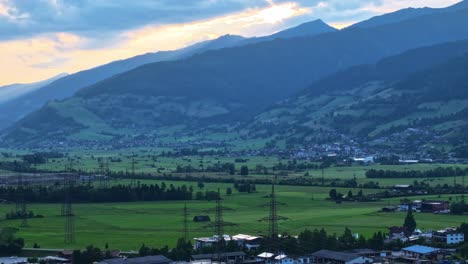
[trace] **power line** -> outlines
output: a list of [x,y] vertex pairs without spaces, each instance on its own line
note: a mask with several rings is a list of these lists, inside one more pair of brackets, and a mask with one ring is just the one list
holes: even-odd
[[214,211],[215,213],[215,218],[214,222],[209,225],[209,226],[213,228],[214,232],[218,239],[216,245],[217,260],[220,261],[220,254],[223,253],[225,244],[224,237],[224,227],[229,226],[233,226],[237,224],[226,222],[224,221],[223,212],[225,210],[233,210],[222,206],[222,200],[220,192],[220,190],[218,187],[218,196],[216,200],[216,204],[215,208],[207,210],[210,211]]
[[136,168],[135,167],[136,163],[135,159],[135,155],[132,155],[131,166],[131,180],[130,184],[131,186],[135,186],[136,185],[136,181],[135,177],[136,177],[135,173]]
[[27,183],[26,182],[21,174],[18,175],[17,186],[17,194],[16,209],[16,213],[20,215],[22,220],[22,221],[20,225],[22,227],[28,227],[28,217],[27,206],[25,196]]
[[185,204],[183,210],[183,237],[185,241],[185,242],[189,241],[189,237],[188,222],[188,211],[187,204]]
[[284,204],[277,201],[276,198],[275,186],[275,182],[273,180],[271,188],[270,201],[268,204],[262,205],[265,206],[269,206],[269,216],[264,218],[260,219],[260,221],[268,221],[269,224],[268,229],[268,236],[273,239],[278,237],[279,232],[278,223],[279,220],[287,220],[288,218],[278,215],[278,205],[284,205]]
[[72,205],[72,193],[73,183],[71,178],[67,178],[69,179],[64,179],[64,184],[65,202],[62,210],[65,218],[65,237],[64,239],[66,244],[71,244],[75,243],[75,233],[74,216]]

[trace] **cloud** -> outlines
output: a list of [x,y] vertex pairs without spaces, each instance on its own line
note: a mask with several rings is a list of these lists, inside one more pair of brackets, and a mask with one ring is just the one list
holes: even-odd
[[18,81],[25,82],[30,82],[52,76],[59,72],[74,72],[93,67],[116,60],[126,58],[140,54],[160,50],[171,50],[183,47],[201,41],[215,38],[228,33],[249,36],[260,35],[274,32],[278,26],[288,19],[310,13],[310,9],[302,7],[298,4],[293,2],[286,2],[279,4],[267,4],[263,7],[249,8],[241,12],[236,12],[212,18],[183,23],[176,23],[161,25],[150,25],[109,34],[97,34],[92,37],[76,33],[65,32],[55,33],[44,33],[37,36],[0,42],[0,66],[3,72],[0,80],[0,84],[4,84]]
[[306,22],[320,18],[336,27],[341,28],[370,17],[408,7],[422,7],[428,5],[434,7],[444,7],[458,2],[458,0],[148,0],[126,1],[102,0],[0,0],[0,67],[2,71],[0,78],[0,85],[17,82],[31,82],[53,76],[60,72],[75,72],[116,60],[131,57],[142,53],[177,49],[203,40],[212,39],[225,34],[236,34],[246,36],[258,36],[267,35]]
[[248,8],[263,8],[269,4],[264,0],[251,0],[247,1],[231,0],[149,0],[127,1],[99,0],[35,0],[31,1],[19,0],[1,0],[0,14],[6,14],[10,16],[23,14],[26,25],[19,25],[8,19],[0,19],[2,32],[1,39],[10,39],[22,37],[29,37],[39,34],[59,32],[68,32],[91,36],[98,33],[107,32],[120,32],[151,24],[156,25],[191,22],[202,19],[206,19],[244,10]]

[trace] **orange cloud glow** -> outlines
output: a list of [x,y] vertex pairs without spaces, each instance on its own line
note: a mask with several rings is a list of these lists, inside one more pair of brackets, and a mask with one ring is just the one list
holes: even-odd
[[[246,36],[252,36],[261,33],[273,33],[274,26],[290,18],[309,13],[310,9],[302,7],[296,3],[290,2],[279,4],[271,4],[267,8],[248,9],[242,12],[227,15],[211,19],[182,24],[174,24],[159,26],[148,26],[119,34],[111,47],[101,48],[84,48],[88,44],[97,41],[69,33],[62,33],[48,34],[24,40],[17,40],[0,42],[0,67],[2,71],[0,78],[0,85],[18,82],[26,83],[48,78],[62,72],[71,73],[93,67],[112,61],[131,57],[139,54],[161,50],[174,50],[201,41],[215,38],[225,34],[236,34]],[[4,12],[9,13],[2,6],[0,1],[0,14]]]

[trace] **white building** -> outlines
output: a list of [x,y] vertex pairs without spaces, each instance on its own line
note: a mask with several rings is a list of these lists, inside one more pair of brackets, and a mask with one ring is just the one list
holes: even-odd
[[277,264],[294,264],[294,259],[287,256],[288,255],[281,254],[279,255],[277,255],[274,259],[274,263]]
[[240,246],[246,247],[249,250],[257,250],[260,245],[262,239],[261,237],[253,236],[243,234],[239,234],[231,237],[232,240],[238,242],[236,243]]
[[446,229],[439,230],[433,233],[432,238],[435,241],[442,242],[448,244],[448,245],[453,244],[463,243],[464,241],[464,234],[460,232],[459,232],[454,228],[444,228]]
[[[195,242],[194,247],[196,249],[200,249],[206,247],[211,247],[217,243],[219,240],[220,242],[220,237],[216,235],[212,237],[208,237],[194,238]],[[223,238],[226,242],[231,240],[231,237],[227,235],[223,235]]]

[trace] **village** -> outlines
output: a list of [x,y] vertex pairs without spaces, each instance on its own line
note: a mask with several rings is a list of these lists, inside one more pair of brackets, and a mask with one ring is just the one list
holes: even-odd
[[[385,263],[467,263],[462,260],[453,260],[456,252],[456,247],[464,243],[464,234],[456,228],[451,227],[431,232],[423,232],[416,230],[409,235],[403,227],[390,227],[388,236],[385,240],[385,244],[395,240],[408,245],[398,250],[375,250],[367,248],[360,248],[344,251],[324,250],[298,255],[288,255],[280,251],[258,253],[265,238],[243,234],[206,237],[193,238],[193,249],[198,252],[211,249],[211,253],[197,254],[190,255],[190,261],[174,261],[163,255],[140,256],[138,251],[123,252],[118,250],[112,250],[105,253],[105,259],[96,263],[101,264],[199,264],[216,263],[239,264],[358,264]],[[71,263],[74,255],[73,250],[35,249],[36,248],[24,249],[27,253],[39,253],[44,254],[51,253],[55,254],[39,258],[13,257],[0,258],[3,264],[18,264],[35,263],[62,264]],[[233,243],[243,250],[228,252],[218,246],[222,243]],[[432,247],[416,243],[423,237],[428,242],[438,243],[444,247]],[[282,244],[280,238],[277,242],[280,249]]]

